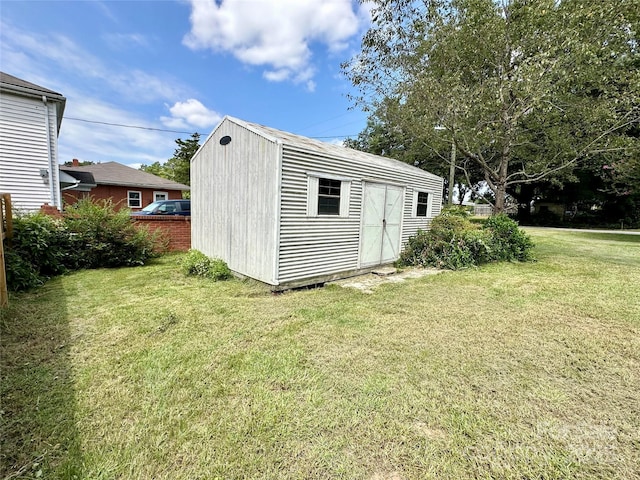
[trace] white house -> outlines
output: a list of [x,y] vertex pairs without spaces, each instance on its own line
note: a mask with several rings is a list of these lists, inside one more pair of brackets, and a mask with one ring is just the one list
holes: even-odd
[[0,72],[0,192],[11,194],[13,206],[22,211],[36,211],[45,203],[61,208],[60,184],[61,180],[58,168],[58,136],[63,116],[66,100],[61,94],[15,77],[6,73]]
[[282,289],[319,283],[360,273],[397,260],[403,244],[420,229],[427,229],[432,218],[441,211],[443,178],[398,161],[322,142],[225,116],[191,160],[192,224],[192,246],[209,256],[223,258],[233,271]]

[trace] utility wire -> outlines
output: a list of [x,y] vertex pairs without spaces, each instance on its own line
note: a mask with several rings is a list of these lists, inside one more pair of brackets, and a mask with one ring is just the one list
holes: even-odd
[[[88,123],[97,124],[120,127],[125,128],[132,128],[144,130],[164,132],[173,133],[188,134],[190,135],[195,133],[201,136],[206,136],[207,134],[196,132],[180,131],[176,130],[164,129],[149,127],[122,124],[97,121],[64,116],[64,119],[78,121]],[[336,138],[345,138],[357,136],[359,134],[352,134],[348,135],[342,135],[324,136],[308,137],[311,138],[317,139]]]
[[190,132],[173,130],[148,127],[141,126],[120,124],[98,121],[89,120],[65,116],[64,119],[67,120],[72,120],[84,122],[89,123],[106,125],[113,126],[128,128],[132,128],[146,130],[165,132],[174,133],[181,133],[188,134],[199,133],[197,132]]

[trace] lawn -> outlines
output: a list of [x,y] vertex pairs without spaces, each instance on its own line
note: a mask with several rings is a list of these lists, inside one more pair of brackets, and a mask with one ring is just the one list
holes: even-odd
[[79,272],[50,281],[39,291],[14,296],[1,321],[2,379],[0,474],[6,478],[152,479],[315,478],[382,479],[475,478],[640,478],[640,236],[572,233],[531,229],[537,263],[499,264],[383,285],[371,295],[337,286],[272,295],[263,285],[248,281],[214,282],[184,277],[176,266],[180,256],[167,256],[145,267]]

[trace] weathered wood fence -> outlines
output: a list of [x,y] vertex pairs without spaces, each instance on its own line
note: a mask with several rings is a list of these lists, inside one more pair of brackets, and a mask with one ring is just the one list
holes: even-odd
[[11,198],[10,194],[6,193],[0,193],[0,228],[1,232],[0,239],[0,308],[8,306],[8,294],[6,276],[6,270],[4,250],[5,239],[9,243],[13,235],[12,213]]

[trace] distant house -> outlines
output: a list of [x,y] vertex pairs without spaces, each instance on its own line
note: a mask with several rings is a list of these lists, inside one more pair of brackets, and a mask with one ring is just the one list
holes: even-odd
[[110,199],[120,208],[127,207],[135,211],[141,209],[156,200],[181,199],[184,191],[188,191],[191,187],[161,177],[114,162],[109,162],[80,166],[78,160],[74,159],[71,166],[60,166],[60,171],[74,178],[76,182],[76,186],[63,191],[64,203],[70,205],[85,197],[90,196],[96,199]]
[[67,99],[61,94],[18,78],[0,71],[0,192],[11,193],[13,205],[19,210],[28,211],[37,211],[45,203],[60,208],[62,204],[60,185],[61,179],[66,187],[68,178],[61,178],[58,171],[58,138]]
[[402,162],[322,142],[225,116],[191,160],[192,188],[192,246],[209,256],[223,258],[233,271],[281,289],[319,283],[363,272],[398,259],[403,244],[420,229],[428,229],[431,221],[441,210],[443,178]]

